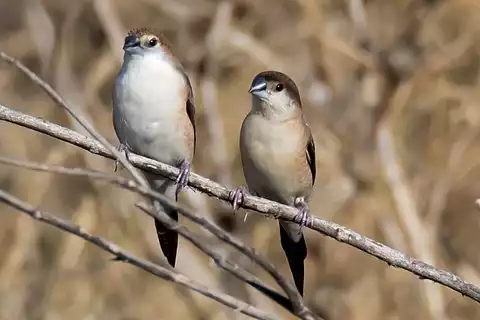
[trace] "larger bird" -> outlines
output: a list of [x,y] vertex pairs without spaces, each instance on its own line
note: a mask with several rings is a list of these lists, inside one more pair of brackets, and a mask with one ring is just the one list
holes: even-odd
[[[147,29],[134,29],[129,32],[125,39],[123,47],[124,53],[123,64],[115,80],[113,95],[113,120],[114,128],[123,150],[131,151],[173,166],[179,167],[180,172],[176,182],[148,172],[144,172],[145,177],[153,189],[177,201],[178,193],[187,183],[196,142],[195,125],[195,112],[193,91],[188,77],[180,63],[172,53],[166,39],[160,34]],[[175,266],[178,243],[178,233],[169,230],[160,222],[155,220],[156,229],[161,248],[170,265]],[[162,211],[175,220],[178,220],[178,212],[170,207],[158,202],[153,202],[155,210]]]
[[[314,141],[309,127],[302,112],[302,105],[298,89],[294,82],[286,75],[280,72],[272,71],[265,71],[257,75],[253,80],[249,91],[252,96],[252,104],[251,109],[242,124],[240,138],[240,149],[244,175],[250,192],[259,196],[288,205],[294,206],[299,209],[299,224],[279,220],[281,245],[285,253],[298,291],[303,295],[304,283],[304,261],[307,255],[307,249],[301,226],[309,220],[307,202],[312,190],[315,180],[316,172]],[[232,196],[235,208],[242,199],[243,193],[247,191],[238,187]]]

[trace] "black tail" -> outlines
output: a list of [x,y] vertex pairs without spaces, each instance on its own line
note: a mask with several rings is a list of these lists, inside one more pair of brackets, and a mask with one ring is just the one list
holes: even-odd
[[[178,233],[170,230],[162,223],[155,219],[155,224],[157,235],[161,249],[169,264],[175,268],[178,244]],[[146,173],[146,176],[151,186],[158,192],[173,200],[177,201],[176,185],[169,180],[164,178],[160,178],[155,175]],[[153,206],[157,212],[164,213],[174,220],[178,222],[178,212],[167,204],[156,201],[153,201]]]
[[280,232],[281,244],[287,258],[294,281],[298,291],[303,297],[304,283],[304,261],[307,255],[307,249],[303,234],[302,233],[301,237],[298,242],[293,241],[288,235],[288,234],[280,224]]
[[[155,219],[155,225],[157,234],[161,249],[167,260],[169,264],[173,267],[175,267],[177,253],[178,243],[178,233],[174,231],[168,229],[159,221]],[[175,209],[169,212],[169,216],[178,222],[178,213]]]

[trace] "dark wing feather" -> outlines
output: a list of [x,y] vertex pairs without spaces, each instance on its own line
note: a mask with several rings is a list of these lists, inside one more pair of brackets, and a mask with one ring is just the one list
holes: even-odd
[[310,136],[306,147],[306,153],[307,161],[311,171],[312,175],[312,185],[314,184],[316,176],[316,163],[315,146],[312,134],[310,132]]
[[187,114],[192,124],[194,133],[194,152],[195,154],[196,142],[196,131],[195,114],[195,110],[194,99],[193,90],[189,79],[185,72],[184,74],[188,87],[188,95],[187,99],[186,108]]

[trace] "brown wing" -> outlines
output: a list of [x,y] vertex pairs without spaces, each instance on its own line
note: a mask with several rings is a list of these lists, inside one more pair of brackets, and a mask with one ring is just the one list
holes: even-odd
[[312,176],[312,185],[314,184],[316,176],[316,163],[315,146],[312,134],[310,132],[310,136],[307,143],[306,150],[306,154],[308,165],[309,165]]
[[193,89],[192,88],[191,83],[188,76],[180,62],[176,60],[174,60],[177,69],[180,71],[184,78],[187,85],[187,90],[188,90],[187,94],[186,111],[191,123],[193,127],[194,139],[194,152],[195,154],[196,144],[196,133],[195,112],[195,106]]

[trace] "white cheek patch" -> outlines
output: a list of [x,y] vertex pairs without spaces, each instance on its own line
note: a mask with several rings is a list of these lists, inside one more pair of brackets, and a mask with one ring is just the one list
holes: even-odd
[[289,113],[293,108],[293,103],[291,99],[287,94],[284,89],[284,91],[280,92],[275,92],[270,95],[271,105],[274,110],[280,114],[278,115],[285,113]]

